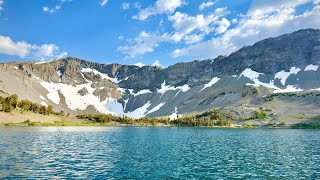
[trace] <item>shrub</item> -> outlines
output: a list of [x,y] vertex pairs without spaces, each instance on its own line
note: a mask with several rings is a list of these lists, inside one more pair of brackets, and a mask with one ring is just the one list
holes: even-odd
[[257,119],[266,119],[267,117],[267,113],[263,110],[262,109],[254,111],[254,118]]

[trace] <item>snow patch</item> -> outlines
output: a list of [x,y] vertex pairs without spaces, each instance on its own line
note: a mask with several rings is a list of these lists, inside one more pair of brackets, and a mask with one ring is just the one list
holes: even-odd
[[174,90],[182,90],[180,91],[185,92],[189,90],[191,88],[186,84],[182,86],[175,87],[168,85],[167,86],[165,81],[161,84],[161,88],[159,89],[157,89],[157,93],[161,93],[162,95],[166,93],[167,91]]
[[179,89],[183,92],[185,92],[189,90],[191,88],[186,84],[182,86],[178,86],[177,89]]
[[125,104],[124,105],[123,109],[125,112],[127,104],[129,100],[130,99],[125,99],[127,100],[123,100]]
[[19,68],[18,66],[14,66],[14,67],[17,71]]
[[145,116],[148,108],[151,106],[150,101],[147,102],[147,103],[139,108],[138,108],[135,110],[131,112],[126,113],[125,115],[126,115],[133,118],[140,118]]
[[[59,90],[65,98],[65,101],[68,107],[72,110],[84,110],[90,105],[94,106],[97,111],[101,113],[111,114],[118,115],[125,115],[134,118],[139,118],[144,117],[148,109],[151,105],[150,101],[133,111],[132,112],[124,113],[124,111],[129,100],[129,99],[123,101],[125,102],[124,106],[115,99],[108,98],[104,101],[100,101],[100,97],[93,95],[95,89],[91,87],[92,83],[88,83],[74,86],[69,85],[60,83],[58,84],[46,82],[42,81],[41,84],[44,88],[48,90],[49,93],[47,95],[48,99],[57,104],[61,103],[60,102],[60,98],[58,92]],[[77,92],[83,88],[85,88],[88,90],[88,94],[81,96]]]
[[269,88],[276,89],[280,89],[274,85],[274,81],[272,80],[268,83],[264,83],[262,82],[258,79],[261,74],[262,74],[264,73],[259,73],[250,69],[251,68],[248,68],[244,70],[240,75],[238,79],[242,76],[246,77],[253,81],[255,83],[253,84],[248,83],[245,85],[251,85],[256,87],[263,86]]
[[173,113],[171,113],[173,114],[169,116],[170,120],[174,120],[178,118],[180,116],[176,113],[178,113],[177,108],[176,106],[175,109]]
[[[65,101],[68,107],[72,110],[81,109],[79,110],[84,110],[90,105],[94,106],[97,110],[98,111],[102,113],[113,113],[106,109],[104,105],[111,101],[117,101],[115,100],[110,98],[105,100],[105,101],[100,102],[100,97],[93,95],[93,93],[95,89],[91,87],[91,83],[82,84],[82,85],[73,86],[65,84],[59,83],[59,84],[44,82],[44,81],[40,84],[49,91],[48,92],[47,96],[50,100],[56,104],[60,104],[60,98],[58,92],[59,91],[62,93],[65,98]],[[76,93],[83,88],[85,88],[88,90],[88,94],[81,96],[80,94]]]
[[157,111],[163,106],[167,103],[165,101],[164,103],[160,103],[160,104],[156,106],[152,109],[149,111],[147,111],[149,112],[145,115],[150,114]]
[[133,89],[128,89],[131,95],[136,96],[134,97],[144,94],[153,93],[148,89],[141,90],[136,93],[135,94]]
[[273,92],[274,93],[281,93],[294,92],[298,92],[303,91],[303,89],[295,87],[296,86],[289,85],[284,89],[278,89]]
[[124,114],[124,110],[122,104],[116,101],[117,100],[112,100],[106,103],[108,104],[105,105],[109,111],[110,111],[119,115],[123,115]]
[[242,76],[246,77],[253,81],[254,81],[258,80],[259,81],[258,79],[261,74],[262,74],[264,73],[259,73],[255,71],[251,70],[251,68],[246,68],[240,75],[238,78],[238,79]]
[[284,71],[284,70],[279,72],[275,74],[275,78],[273,79],[280,79],[280,80],[282,84],[283,85],[285,86],[287,78],[291,75],[293,74],[297,74],[297,73],[302,70],[300,68],[292,67],[291,68],[289,72]]
[[42,100],[48,101],[45,99],[46,98],[41,95],[40,96],[40,97]]
[[58,70],[57,73],[59,77],[59,82],[63,81],[62,80],[62,75],[61,70]]
[[88,73],[92,72],[97,75],[98,73],[102,78],[107,79],[114,83],[119,83],[120,81],[116,78],[112,78],[110,77],[106,74],[100,72],[95,69],[89,68],[82,68],[81,72],[85,72]]
[[[288,85],[285,89],[282,89],[274,85],[274,80],[272,80],[268,83],[264,83],[262,82],[258,79],[261,74],[263,74],[264,73],[259,73],[254,71],[249,68],[248,68],[239,76],[238,80],[242,75],[250,79],[255,83],[253,84],[248,83],[245,85],[249,85],[256,86],[256,87],[263,86],[269,88],[275,89],[276,90],[272,93],[277,93],[294,92],[303,91],[303,89],[298,88],[292,85]],[[282,84],[285,84],[286,79],[292,74],[297,74],[301,69],[293,67],[292,67],[289,72],[282,71],[277,73],[275,77],[275,79],[279,78],[280,79]]]
[[217,77],[213,77],[211,81],[206,84],[205,84],[204,88],[203,88],[198,92],[200,92],[209,87],[210,87],[216,83],[221,79]]
[[316,65],[311,64],[307,66],[306,67],[304,71],[317,71],[319,67],[320,66]]
[[39,103],[43,106],[48,106],[47,103],[43,102]]
[[40,81],[40,78],[36,76],[32,76],[39,81]]
[[124,94],[125,93],[125,89],[123,88],[118,87],[118,90],[122,93]]
[[58,104],[60,103],[60,98],[58,92],[58,90],[60,90],[59,84],[50,83],[46,82],[42,81],[44,82],[39,83],[49,92],[47,95],[48,99],[52,101],[53,103]]

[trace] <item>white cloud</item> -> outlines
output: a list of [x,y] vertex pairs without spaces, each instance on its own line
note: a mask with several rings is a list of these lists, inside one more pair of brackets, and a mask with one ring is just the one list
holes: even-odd
[[123,4],[122,2],[122,9],[124,10],[128,10],[130,7],[130,3],[128,3],[124,2]]
[[49,11],[49,7],[46,6],[41,9],[45,12],[48,12]]
[[226,18],[222,18],[221,20],[216,23],[219,25],[216,30],[217,34],[221,34],[225,33],[231,24]]
[[103,8],[105,6],[108,1],[109,0],[100,0],[100,4]]
[[49,7],[45,6],[42,8],[43,12],[52,14],[61,9],[61,6],[60,5],[56,5],[56,6],[50,9]]
[[220,21],[220,32],[225,34],[218,37],[215,37],[210,40],[196,44],[180,49],[173,51],[172,54],[174,57],[187,56],[194,58],[199,58],[203,59],[208,58],[213,58],[219,55],[228,55],[246,45],[250,45],[258,41],[271,37],[273,37],[305,28],[313,28],[320,29],[320,5],[315,5],[312,10],[307,11],[297,14],[296,8],[301,5],[312,2],[316,3],[315,1],[309,0],[294,0],[290,1],[280,0],[275,0],[273,1],[255,1],[252,5],[246,16],[242,17],[238,24],[235,28],[225,31],[228,24],[226,20]]
[[202,10],[208,7],[212,6],[217,2],[215,1],[216,2],[209,1],[205,3],[204,1],[199,7],[200,10]]
[[0,14],[1,16],[1,12],[3,9],[4,0],[0,0]]
[[168,20],[172,22],[172,26],[174,31],[170,33],[166,33],[159,35],[152,33],[141,32],[138,37],[131,41],[131,45],[126,45],[118,47],[118,51],[126,55],[126,58],[132,58],[137,56],[142,55],[148,52],[153,52],[155,48],[159,46],[159,43],[164,42],[171,42],[176,43],[183,42],[187,44],[193,44],[202,41],[205,36],[211,33],[221,34],[227,30],[231,23],[226,19],[222,17],[230,12],[225,8],[218,8],[212,13],[206,16],[202,15],[190,16],[184,13],[178,12],[170,16],[168,16]]
[[44,60],[48,58],[56,58],[62,56],[67,56],[66,52],[62,52],[62,54],[59,50],[59,47],[53,44],[48,44],[38,45],[30,44],[26,42],[22,41],[16,41],[18,42],[13,41],[10,37],[0,35],[0,53],[13,56],[17,56],[23,58],[30,58]]
[[222,17],[230,12],[225,8],[218,8],[213,13],[206,16],[202,15],[202,14],[194,16],[190,16],[184,13],[177,12],[173,15],[168,17],[169,21],[173,22],[172,26],[176,30],[170,38],[175,42],[179,42],[183,40],[188,44],[196,43],[201,41],[205,35],[215,32],[218,34],[225,32],[230,25],[230,22],[226,19]]
[[235,18],[233,20],[232,18],[232,23],[235,24],[239,21]]
[[159,14],[165,14],[163,13],[172,14],[177,9],[175,8],[181,7],[184,3],[184,1],[182,0],[157,0],[157,2],[153,5],[146,8],[140,11],[138,15],[132,17],[135,19],[137,19],[143,21],[147,19],[148,19],[148,17]]
[[133,65],[140,67],[142,67],[146,65],[141,62],[138,62]]
[[56,0],[58,1],[56,5],[52,8],[51,8],[47,6],[43,6],[42,9],[43,12],[52,14],[56,12],[61,9],[61,8],[64,3],[69,3],[73,1],[71,0]]
[[163,67],[162,66],[159,61],[160,60],[156,60],[152,65],[153,66]]
[[122,52],[122,53],[127,55],[129,57],[135,57],[139,55],[141,55],[147,52],[153,52],[155,47],[157,47],[159,42],[162,41],[161,37],[158,36],[154,34],[145,32],[144,31],[140,33],[139,36],[134,39],[132,45],[127,45],[118,47],[118,51]]

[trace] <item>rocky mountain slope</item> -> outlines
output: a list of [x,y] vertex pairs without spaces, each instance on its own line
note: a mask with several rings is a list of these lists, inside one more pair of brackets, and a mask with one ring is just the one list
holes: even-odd
[[[214,108],[221,108],[232,113],[236,116],[242,116],[248,114],[250,110],[262,107],[272,109],[273,119],[285,119],[305,115],[311,118],[320,115],[320,55],[320,30],[306,29],[277,37],[264,40],[243,48],[227,57],[220,56],[212,60],[195,61],[177,64],[164,68],[153,66],[138,67],[133,65],[109,64],[100,64],[70,57],[44,63],[36,63],[30,62],[26,63],[16,62],[0,64],[0,95],[11,94],[17,94],[23,99],[27,99],[44,104],[52,104],[57,111],[62,109],[73,114],[86,113],[108,113],[125,115],[136,118],[146,116],[152,117],[169,116],[174,119],[178,115],[192,114]],[[274,96],[272,101],[265,98],[277,93],[285,93],[287,92],[296,92],[289,94],[283,94],[279,96]]]

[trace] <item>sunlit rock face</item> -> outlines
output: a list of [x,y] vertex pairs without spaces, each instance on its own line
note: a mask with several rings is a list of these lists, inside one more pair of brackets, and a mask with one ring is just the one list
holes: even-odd
[[[220,56],[214,59],[181,63],[164,68],[153,66],[146,66],[140,67],[132,65],[110,64],[100,64],[70,57],[44,63],[6,63],[0,64],[1,71],[0,88],[12,94],[17,93],[20,97],[44,104],[51,104],[57,109],[63,109],[73,114],[90,113],[107,113],[130,116],[137,118],[145,116],[154,117],[164,116],[169,117],[199,112],[214,108],[227,107],[236,107],[240,104],[247,103],[257,104],[262,97],[272,93],[297,92],[315,90],[320,90],[320,30],[306,29],[278,37],[264,40],[243,48],[227,57]],[[250,92],[250,87],[260,88],[262,93],[258,94]],[[244,98],[251,98],[250,101]]]

